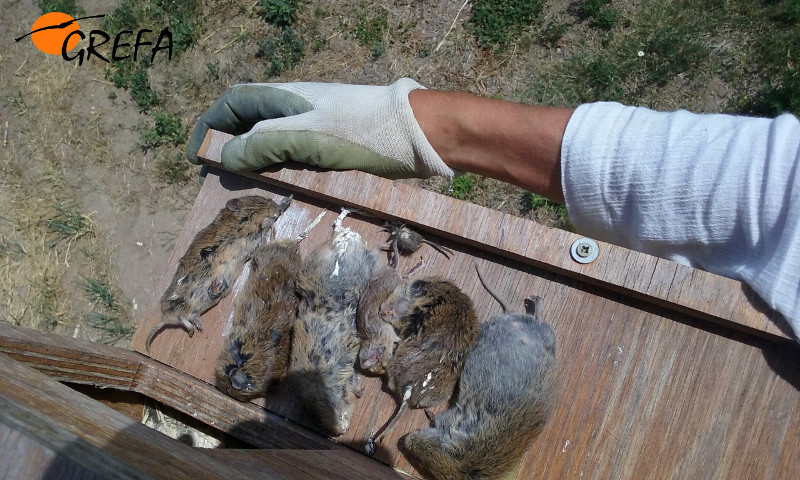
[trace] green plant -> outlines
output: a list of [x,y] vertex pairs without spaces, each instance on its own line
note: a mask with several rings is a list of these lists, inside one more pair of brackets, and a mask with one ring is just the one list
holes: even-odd
[[129,90],[132,98],[143,112],[147,112],[154,106],[161,102],[157,94],[150,85],[148,75],[149,62],[145,59],[138,62],[115,62],[112,67],[106,68],[105,73],[106,77],[117,87]]
[[215,81],[219,79],[220,75],[220,71],[219,60],[215,60],[214,62],[210,62],[206,63],[206,71],[210,79]]
[[448,189],[448,193],[455,198],[463,200],[467,198],[470,193],[475,186],[475,178],[474,174],[469,173],[455,178],[454,178]]
[[14,108],[17,116],[23,116],[27,113],[28,109],[24,99],[21,91],[16,91],[11,99],[11,104]]
[[311,46],[311,50],[313,53],[317,53],[323,49],[328,44],[328,40],[325,38],[323,38],[319,37],[321,38],[316,38],[313,42]]
[[140,132],[140,145],[144,148],[153,148],[168,143],[179,145],[186,141],[188,134],[188,128],[183,125],[181,118],[168,112],[163,109],[159,109],[153,114],[154,126],[143,128]]
[[14,241],[6,239],[4,236],[0,236],[0,257],[11,257],[13,258],[25,255],[25,250],[19,242]]
[[567,31],[569,26],[566,22],[551,20],[541,28],[538,38],[539,43],[551,48],[554,47]]
[[481,47],[486,48],[493,45],[503,47],[509,43],[522,32],[523,28],[531,25],[541,14],[545,1],[541,0],[476,0],[473,5],[472,14],[470,21],[473,27],[475,35]]
[[606,30],[613,28],[616,24],[618,20],[618,12],[610,4],[612,0],[583,0],[580,6],[582,12],[586,17],[591,19],[593,25]]
[[85,278],[81,286],[91,301],[104,307],[109,310],[113,311],[118,309],[118,306],[113,294],[106,283],[98,280],[87,278]]
[[267,65],[265,73],[269,77],[275,76],[295,66],[302,59],[304,47],[304,43],[291,28],[287,28],[277,35],[257,42],[258,48],[257,56],[267,59]]
[[41,9],[43,13],[58,12],[64,13],[74,17],[83,14],[84,10],[77,4],[75,0],[37,0],[36,5]]
[[268,23],[282,29],[289,27],[296,19],[301,7],[299,0],[260,0],[258,14]]
[[132,336],[135,332],[135,327],[124,325],[118,315],[112,315],[96,312],[92,312],[87,319],[87,323],[91,326],[101,331],[102,335],[100,341],[107,344],[112,344],[121,339]]
[[44,273],[31,282],[30,288],[31,294],[29,307],[32,320],[32,325],[35,325],[37,329],[50,330],[54,329],[59,322],[64,316],[64,312],[59,309],[59,306],[63,304],[62,297],[63,292],[60,287],[58,277],[48,272]]
[[50,232],[55,234],[50,243],[51,247],[65,240],[72,242],[84,236],[94,236],[94,230],[93,225],[89,217],[83,214],[74,207],[66,207],[62,205],[55,205],[56,215],[52,218],[46,221],[45,225]]
[[157,32],[161,29],[168,26],[172,35],[173,49],[173,54],[178,54],[193,45],[199,33],[200,18],[199,11],[201,0],[186,0],[182,1],[166,0],[152,0],[145,2],[138,0],[123,0],[121,4],[103,19],[102,29],[113,36],[118,32],[124,30],[131,30],[136,32],[143,28],[152,29]]
[[355,24],[350,28],[350,32],[358,42],[359,44],[372,50],[374,59],[380,57],[383,52],[383,45],[384,37],[389,28],[388,23],[388,13],[385,8],[381,7],[370,14],[363,10],[357,12]]
[[[750,77],[757,73],[758,84],[754,86],[752,94],[743,89],[738,90],[737,110],[743,113],[762,116],[775,116],[787,111],[800,116],[800,72],[797,67],[800,63],[800,0],[770,1],[760,5],[750,5],[741,12],[742,22],[746,26],[750,25],[755,14],[767,18],[771,27],[765,27],[760,23],[755,26],[761,29],[758,35],[752,35],[752,49],[753,55],[750,59],[752,64],[748,70]],[[765,28],[769,29],[769,35],[763,34]]]
[[187,181],[191,179],[189,162],[185,158],[183,152],[168,156],[158,161],[156,165],[158,176],[161,180],[168,184],[177,184]]
[[666,25],[656,30],[645,38],[642,49],[644,53],[643,60],[639,71],[645,73],[646,83],[653,85],[662,86],[669,79],[680,73],[689,71],[695,65],[706,58],[708,54],[708,49],[701,40],[699,29],[692,25]]
[[523,202],[525,211],[526,210],[535,212],[537,217],[550,220],[548,223],[557,228],[569,230],[574,230],[570,220],[565,205],[548,199],[531,192],[528,192]]

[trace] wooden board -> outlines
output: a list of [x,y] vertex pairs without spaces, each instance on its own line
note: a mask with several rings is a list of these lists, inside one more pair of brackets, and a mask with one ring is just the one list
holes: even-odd
[[24,479],[29,478],[102,478],[226,479],[235,478],[268,478],[341,479],[403,478],[397,473],[327,442],[303,446],[266,448],[256,455],[248,455],[248,451],[226,450],[230,457],[209,455],[204,450],[192,448],[149,428],[102,404],[67,387],[31,368],[0,354],[0,449],[0,478]]
[[[584,266],[571,261],[568,250],[576,235],[359,172],[325,172],[288,168],[256,175],[257,179],[211,170],[158,286],[161,292],[171,280],[178,259],[196,233],[210,221],[229,198],[253,193],[276,199],[295,193],[295,202],[274,227],[278,237],[294,236],[324,208],[332,210],[302,245],[303,252],[326,242],[339,205],[355,206],[376,217],[355,216],[344,220],[373,246],[385,242],[382,219],[404,219],[434,240],[456,251],[451,261],[425,246],[420,252],[427,260],[421,275],[439,274],[451,279],[473,298],[480,317],[485,319],[501,310],[480,285],[472,267],[476,259],[494,285],[516,306],[533,293],[545,298],[545,316],[557,333],[561,396],[555,414],[522,462],[517,478],[800,478],[800,394],[800,352],[778,317],[764,309],[739,282],[603,243],[599,260]],[[213,382],[213,367],[232,321],[232,311],[244,274],[226,299],[203,316],[204,330],[190,339],[182,329],[162,332],[153,343],[154,358],[204,381]],[[369,378],[350,431],[336,440],[361,452],[367,436],[381,426],[395,408],[395,401],[381,389],[380,379]],[[429,424],[421,411],[407,413],[375,457],[406,472],[419,475],[396,448],[400,436]],[[291,392],[279,391],[259,403],[277,414],[302,421]],[[145,335],[161,319],[156,305],[151,307],[136,333],[133,347],[142,352]],[[217,137],[200,154],[212,160],[218,157]],[[404,260],[403,269],[417,262],[417,256]]]

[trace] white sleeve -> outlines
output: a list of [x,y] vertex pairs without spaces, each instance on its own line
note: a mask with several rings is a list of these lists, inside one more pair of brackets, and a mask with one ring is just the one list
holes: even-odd
[[662,113],[639,107],[629,107],[614,103],[594,103],[580,106],[573,114],[567,126],[562,145],[562,185],[569,217],[578,231],[591,237],[685,264],[745,282],[774,309],[788,320],[796,336],[800,339],[800,121],[787,113],[772,120],[716,114],[695,114],[685,111]]

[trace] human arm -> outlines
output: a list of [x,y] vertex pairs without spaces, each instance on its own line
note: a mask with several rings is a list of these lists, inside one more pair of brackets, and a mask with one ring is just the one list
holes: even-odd
[[455,170],[478,173],[516,185],[558,202],[564,202],[561,183],[561,164],[560,155],[563,134],[573,109],[526,105],[505,101],[484,98],[463,93],[428,90],[414,90],[408,96],[415,116],[426,137],[445,163]]
[[696,114],[684,111],[666,113],[612,103],[595,103],[580,106],[572,116],[565,132],[562,148],[562,180],[569,216],[577,230],[598,239],[699,268],[747,283],[769,306],[782,314],[791,324],[796,336],[800,336],[800,122],[792,114],[769,119],[716,114]]

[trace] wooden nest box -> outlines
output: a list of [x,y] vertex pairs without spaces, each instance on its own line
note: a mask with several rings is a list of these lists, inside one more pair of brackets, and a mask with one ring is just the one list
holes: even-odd
[[[573,260],[569,248],[581,236],[358,171],[325,172],[289,167],[243,176],[212,168],[178,238],[157,290],[163,293],[190,241],[231,198],[253,193],[277,200],[294,193],[294,204],[274,227],[278,237],[294,235],[326,208],[329,212],[301,245],[303,254],[327,240],[340,206],[352,207],[369,215],[350,216],[344,221],[371,245],[385,244],[384,220],[401,220],[454,252],[450,260],[426,246],[419,253],[425,256],[423,275],[440,275],[454,281],[472,300],[483,321],[501,310],[480,284],[472,266],[477,261],[494,287],[517,306],[534,293],[544,298],[544,316],[556,333],[560,388],[555,412],[510,478],[655,479],[682,478],[800,479],[800,350],[783,320],[760,303],[753,293],[739,282],[601,242],[597,259],[584,265]],[[408,411],[372,459],[361,453],[367,438],[387,420],[397,405],[376,377],[366,377],[350,430],[333,441],[304,426],[290,395],[277,394],[253,403],[239,403],[213,388],[213,369],[231,324],[237,288],[203,316],[204,329],[190,338],[183,329],[165,329],[152,344],[153,359],[143,355],[145,335],[161,319],[157,302],[150,306],[134,337],[134,352],[0,324],[0,478],[232,478],[373,479],[422,477],[396,448],[399,437],[430,424],[422,410]],[[174,440],[139,423],[143,399],[153,399],[255,448],[196,449]],[[210,131],[200,155],[215,167],[226,135]]]

